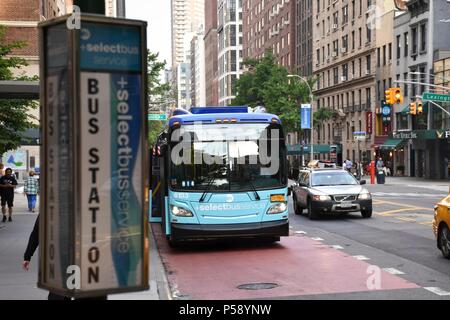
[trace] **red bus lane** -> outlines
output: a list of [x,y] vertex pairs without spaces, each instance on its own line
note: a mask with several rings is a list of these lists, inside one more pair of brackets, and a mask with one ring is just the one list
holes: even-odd
[[[160,224],[153,224],[152,228],[172,292],[176,296],[185,298],[206,300],[211,299],[245,299],[282,297],[323,294],[358,292],[377,290],[388,290],[414,288],[420,287],[415,284],[381,270],[380,284],[379,288],[368,288],[367,282],[372,273],[368,273],[369,263],[362,261],[305,236],[298,236],[294,235],[282,238],[281,242],[273,244],[245,244],[191,246],[174,249],[169,247],[166,240],[162,235]],[[251,290],[239,289],[238,287],[247,284],[266,284],[278,285],[270,289]]]

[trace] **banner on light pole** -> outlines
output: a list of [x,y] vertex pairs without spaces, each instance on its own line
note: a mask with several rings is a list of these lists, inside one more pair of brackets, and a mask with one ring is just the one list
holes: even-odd
[[302,104],[301,107],[301,129],[311,129],[311,117],[312,111],[311,104]]

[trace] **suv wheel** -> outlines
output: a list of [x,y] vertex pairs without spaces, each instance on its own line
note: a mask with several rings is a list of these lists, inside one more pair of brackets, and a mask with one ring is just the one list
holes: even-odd
[[312,207],[311,200],[308,200],[308,206],[309,218],[312,220],[317,220],[319,217],[319,213],[316,211],[312,210]]
[[363,218],[371,218],[372,214],[372,209],[368,209],[370,210],[362,210],[361,213]]
[[303,211],[303,209],[298,206],[298,203],[296,198],[295,196],[293,201],[294,211],[296,215],[302,215]]

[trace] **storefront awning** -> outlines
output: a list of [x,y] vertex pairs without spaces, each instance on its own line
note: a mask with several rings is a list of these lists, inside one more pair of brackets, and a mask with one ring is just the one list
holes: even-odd
[[387,139],[380,147],[380,149],[384,149],[386,150],[390,149],[394,149],[401,144],[405,140],[401,139]]

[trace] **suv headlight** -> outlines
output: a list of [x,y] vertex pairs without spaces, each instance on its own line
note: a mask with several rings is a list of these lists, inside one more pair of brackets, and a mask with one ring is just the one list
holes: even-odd
[[175,205],[170,205],[170,209],[172,214],[176,216],[183,217],[193,217],[193,213],[189,210]]
[[287,206],[286,202],[283,202],[273,205],[268,209],[267,214],[277,214],[285,212],[287,210]]
[[358,199],[364,200],[368,200],[371,199],[371,194],[369,193],[361,193],[358,197]]
[[318,201],[331,201],[331,197],[327,195],[314,195],[313,198],[313,200]]

